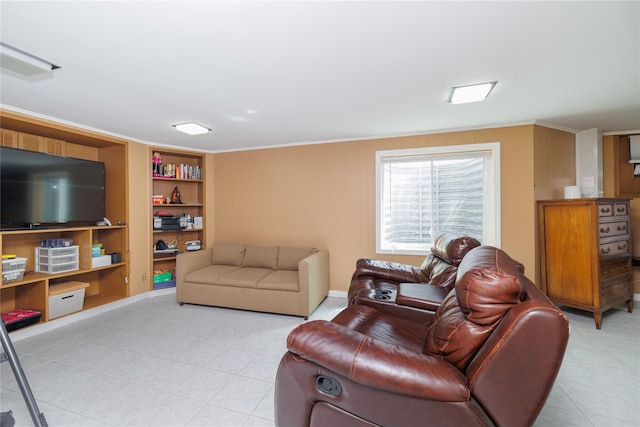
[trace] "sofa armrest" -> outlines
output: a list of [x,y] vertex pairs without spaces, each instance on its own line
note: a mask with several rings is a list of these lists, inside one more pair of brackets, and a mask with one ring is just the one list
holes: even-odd
[[412,265],[386,261],[369,259],[359,259],[356,263],[356,270],[353,276],[355,278],[362,276],[371,276],[378,279],[387,280],[398,282],[417,282],[420,272],[420,268]]
[[189,273],[206,267],[211,265],[213,250],[214,249],[210,248],[205,250],[181,253],[176,258],[176,297],[178,302],[181,302],[181,289],[184,282],[184,277]]
[[382,390],[429,400],[453,402],[469,400],[470,394],[464,375],[452,365],[439,358],[409,351],[399,346],[390,344],[329,321],[317,320],[302,324],[291,332],[287,341],[287,346],[290,352],[362,385]]
[[399,284],[396,298],[396,302],[398,305],[411,307],[436,312],[450,291],[446,288],[438,286],[426,284],[406,283]]
[[298,264],[299,283],[301,295],[302,312],[308,316],[324,299],[328,295],[329,289],[329,253],[325,250],[320,250],[315,253],[301,260]]

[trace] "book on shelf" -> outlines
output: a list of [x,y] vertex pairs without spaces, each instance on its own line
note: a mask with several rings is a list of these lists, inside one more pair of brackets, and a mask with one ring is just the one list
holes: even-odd
[[154,176],[164,178],[187,179],[198,180],[202,180],[202,170],[199,165],[177,164],[169,163],[171,164],[164,164],[159,168],[160,173],[153,174]]

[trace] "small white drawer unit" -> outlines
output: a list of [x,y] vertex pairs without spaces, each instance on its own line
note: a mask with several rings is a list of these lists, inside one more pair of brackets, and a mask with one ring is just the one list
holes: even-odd
[[51,248],[45,247],[35,247],[35,271],[39,272],[52,274],[77,270],[79,269],[79,246],[75,246]]

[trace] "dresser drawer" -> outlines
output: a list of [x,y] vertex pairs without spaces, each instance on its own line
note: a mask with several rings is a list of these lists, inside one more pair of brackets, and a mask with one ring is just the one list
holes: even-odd
[[625,279],[626,280],[617,281],[607,284],[603,283],[600,292],[600,298],[601,306],[618,300],[624,299],[626,297],[631,297],[631,288],[629,280]]
[[622,240],[608,243],[601,243],[599,246],[599,252],[601,256],[619,255],[628,254],[629,248],[629,240]]
[[614,209],[614,205],[612,204],[599,204],[598,207],[599,216],[602,217],[608,217],[613,216]]
[[618,204],[614,204],[614,215],[617,216],[625,216],[629,214],[628,209],[628,204],[624,203],[616,203]]
[[627,234],[629,230],[629,221],[619,221],[617,222],[603,223],[599,224],[599,236],[602,237],[621,235]]
[[628,260],[624,260],[616,262],[602,265],[600,271],[600,276],[601,280],[611,279],[617,276],[626,275],[627,278],[630,273]]

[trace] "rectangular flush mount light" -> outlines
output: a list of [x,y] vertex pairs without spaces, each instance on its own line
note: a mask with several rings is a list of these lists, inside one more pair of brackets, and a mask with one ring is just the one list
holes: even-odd
[[451,88],[448,100],[451,104],[456,104],[476,102],[484,100],[489,94],[498,81],[484,83],[464,86],[454,87]]
[[205,134],[211,131],[211,129],[194,122],[188,122],[186,123],[173,125],[177,130],[190,135],[194,135]]
[[30,77],[60,68],[60,67],[28,53],[15,48],[4,43],[0,42],[0,66],[4,68],[25,76]]

